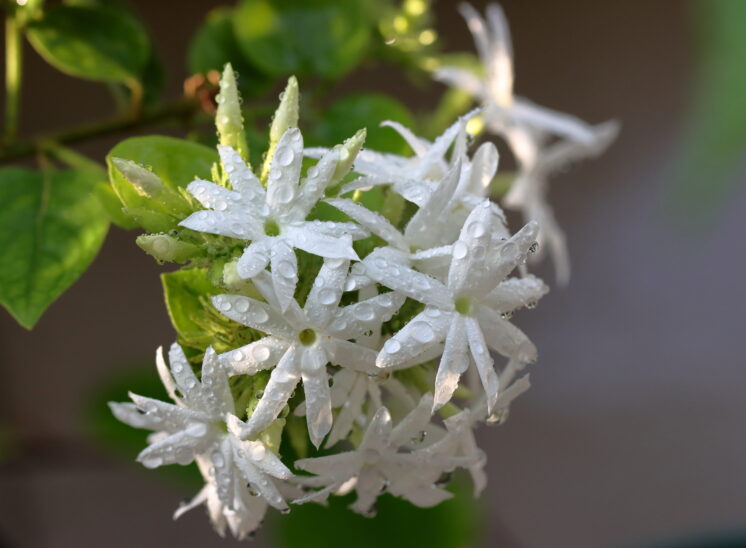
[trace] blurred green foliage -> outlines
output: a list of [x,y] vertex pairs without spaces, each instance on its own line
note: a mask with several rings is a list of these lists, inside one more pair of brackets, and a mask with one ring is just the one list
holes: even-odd
[[690,1],[690,18],[696,39],[693,94],[684,133],[684,139],[677,156],[673,174],[673,205],[676,211],[689,222],[699,222],[713,217],[739,180],[735,177],[737,170],[745,167],[743,150],[746,146],[746,71],[743,66],[746,55],[746,34],[743,29],[746,18],[746,3],[727,0]]

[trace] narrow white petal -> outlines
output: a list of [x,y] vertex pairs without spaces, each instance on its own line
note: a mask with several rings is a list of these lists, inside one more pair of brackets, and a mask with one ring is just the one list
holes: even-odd
[[275,337],[266,337],[237,349],[219,355],[218,358],[230,376],[239,375],[253,375],[259,371],[268,369],[276,365],[289,346],[286,340]]
[[275,243],[270,250],[270,258],[272,281],[276,297],[282,311],[286,311],[293,299],[298,279],[298,269],[297,258],[291,246],[282,238],[277,238]]
[[515,359],[523,363],[530,363],[536,360],[537,353],[536,348],[522,331],[503,318],[496,312],[485,306],[478,306],[476,313],[476,317],[485,336],[488,345],[503,356]]
[[208,347],[205,352],[202,368],[201,382],[206,401],[210,407],[223,414],[234,412],[233,404],[233,400],[228,382],[228,376],[221,362],[212,347]]
[[521,307],[532,306],[536,304],[549,290],[548,286],[540,279],[533,275],[529,275],[521,278],[510,278],[502,282],[484,298],[484,302],[497,312],[502,314],[511,312]]
[[299,225],[290,227],[284,230],[283,235],[294,247],[315,255],[327,258],[336,259],[342,259],[359,260],[359,257],[352,247],[352,238],[349,236],[341,236],[337,237],[326,235],[314,230],[308,223],[303,223]]
[[137,461],[141,463],[148,468],[156,468],[164,465],[177,464],[185,465],[191,463],[197,455],[204,452],[207,448],[211,440],[207,437],[194,437],[187,430],[174,433],[153,443],[143,450],[137,457]]
[[259,494],[268,503],[275,508],[282,510],[287,509],[287,504],[275,485],[266,475],[262,472],[246,457],[236,454],[235,462],[243,477]]
[[448,276],[448,287],[454,294],[458,294],[465,290],[480,288],[482,280],[489,276],[484,267],[486,257],[492,234],[493,218],[489,200],[485,200],[469,214],[463,226],[458,240],[453,244],[452,253],[452,260]]
[[447,310],[453,308],[453,297],[447,288],[436,279],[407,267],[389,260],[381,256],[366,258],[363,262],[366,275],[385,286],[401,293],[427,305]]
[[394,292],[387,292],[337,310],[337,314],[328,326],[328,332],[342,339],[351,339],[359,336],[370,330],[380,329],[381,324],[391,319],[403,304],[405,299],[404,295]]
[[518,124],[524,124],[545,132],[551,133],[590,145],[594,143],[595,135],[592,126],[576,117],[539,106],[523,98],[518,98],[511,107],[511,114]]
[[295,330],[278,311],[267,304],[248,297],[237,295],[223,294],[212,297],[212,305],[225,316],[241,324],[281,338],[290,339],[295,339]]
[[[326,442],[325,447],[330,448],[342,439],[345,439],[352,429],[354,421],[362,412],[362,406],[365,400],[367,377],[363,374],[354,374],[352,387],[345,395],[341,408],[334,421],[333,427]],[[335,384],[332,388],[333,391],[336,386],[336,375],[335,377]]]
[[173,343],[169,350],[169,360],[171,373],[179,389],[183,395],[183,399],[187,406],[191,408],[204,409],[205,405],[200,383],[198,382],[195,374],[184,353],[183,349],[177,343]]
[[378,355],[376,362],[377,366],[383,368],[397,368],[403,364],[425,353],[431,348],[438,345],[445,338],[446,334],[456,315],[452,313],[444,312],[434,308],[427,308],[422,312],[411,319],[406,325],[384,344]]
[[243,199],[250,203],[264,203],[266,196],[265,190],[261,183],[237,152],[231,146],[218,146],[218,150],[223,167],[234,190],[240,193]]
[[363,226],[371,232],[384,240],[391,245],[403,250],[408,251],[409,247],[404,237],[384,216],[348,199],[329,199],[325,201],[338,209]]
[[242,438],[250,438],[254,437],[264,430],[275,420],[286,404],[300,379],[300,356],[295,346],[291,346],[280,360],[276,368],[272,370],[271,376],[262,396],[248,422],[247,426],[242,434]]
[[417,406],[411,411],[393,428],[390,440],[393,446],[400,446],[409,443],[411,439],[417,436],[420,432],[424,432],[429,424],[432,415],[433,401],[433,395],[428,392],[422,396]]
[[244,252],[237,262],[237,272],[240,277],[244,279],[249,279],[254,277],[269,264],[269,250],[275,238],[264,237],[253,242],[245,248]]
[[165,361],[163,354],[163,347],[159,346],[156,352],[156,368],[162,383],[168,394],[171,399],[178,404],[182,402],[181,398],[176,395],[177,385]]
[[437,69],[433,75],[435,80],[450,86],[461,89],[473,97],[481,99],[485,97],[485,93],[484,86],[481,79],[471,71],[462,68],[450,66],[444,66]]
[[287,212],[297,193],[303,156],[303,140],[300,130],[296,128],[290,128],[283,134],[278,143],[273,156],[267,182],[267,203],[279,220]]
[[313,208],[322,197],[332,178],[339,159],[339,149],[335,148],[325,152],[318,163],[314,166],[309,167],[305,178],[302,180],[301,185],[295,205],[298,209],[298,218],[305,219]]
[[386,480],[382,474],[375,468],[367,468],[360,472],[355,488],[357,495],[357,499],[349,508],[354,511],[364,515],[369,514],[378,497],[384,489],[386,484]]
[[358,344],[339,339],[334,339],[333,344],[333,351],[330,360],[333,364],[352,369],[359,372],[374,374],[379,372],[376,367],[376,351]]
[[433,411],[439,409],[449,401],[457,387],[460,377],[467,369],[469,362],[465,324],[462,316],[454,314],[446,339],[443,353],[436,376]]
[[229,209],[233,212],[241,207],[241,196],[238,192],[233,191],[209,181],[200,179],[196,179],[187,185],[187,191],[195,198],[206,208],[213,209],[219,211]]
[[322,347],[315,346],[304,350],[301,356],[301,369],[306,406],[306,416],[310,440],[315,447],[319,447],[323,439],[329,432],[332,426],[332,416],[328,377],[326,369],[327,357]]
[[349,261],[342,259],[326,259],[316,277],[313,285],[305,303],[304,310],[309,322],[318,326],[326,326],[332,318],[341,298],[349,267]]
[[196,231],[212,234],[222,235],[237,239],[246,240],[254,239],[257,235],[258,225],[254,222],[247,221],[247,217],[231,212],[225,212],[209,210],[202,210],[191,214],[190,216],[180,222],[179,225]]
[[393,129],[405,140],[412,150],[417,156],[422,156],[426,153],[429,143],[423,139],[418,137],[408,128],[407,128],[398,122],[390,120],[387,120],[380,123],[380,127],[389,127]]
[[498,398],[499,384],[497,375],[494,368],[494,362],[490,355],[483,333],[478,322],[473,318],[465,318],[466,332],[472,357],[477,368],[487,399],[487,407],[488,413],[491,413]]

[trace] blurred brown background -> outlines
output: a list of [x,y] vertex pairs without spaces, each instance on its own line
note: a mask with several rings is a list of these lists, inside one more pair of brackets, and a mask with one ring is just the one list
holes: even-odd
[[[690,4],[676,1],[600,2],[589,0],[503,2],[516,40],[517,92],[537,102],[597,122],[614,117],[624,124],[620,139],[603,158],[577,167],[555,181],[551,198],[569,238],[574,274],[569,289],[554,288],[537,309],[516,318],[540,348],[540,359],[531,372],[533,388],[516,403],[506,426],[482,429],[480,439],[489,455],[489,530],[483,546],[526,547],[567,547],[648,546],[660,540],[746,529],[746,438],[744,434],[746,367],[743,351],[746,266],[742,235],[746,229],[746,194],[740,186],[707,227],[695,226],[666,206],[670,190],[665,178],[680,135],[691,88],[693,53]],[[115,372],[150,359],[156,346],[169,344],[174,336],[163,305],[157,265],[134,245],[134,235],[113,228],[101,253],[88,273],[46,314],[33,332],[25,332],[6,314],[0,314],[0,411],[3,423],[14,426],[23,453],[0,468],[0,545],[15,547],[190,547],[238,545],[216,537],[200,509],[172,523],[170,516],[184,492],[152,478],[147,471],[88,442],[80,421],[85,395]],[[111,99],[101,86],[60,75],[28,49],[22,127],[24,135],[103,117],[111,111]],[[134,1],[170,71],[169,90],[179,93],[188,41],[207,11],[219,1],[150,2]],[[471,39],[453,3],[441,0],[437,5],[438,29],[451,50],[473,50]],[[355,79],[354,89],[371,87],[392,92],[417,110],[424,100],[407,84],[374,72]],[[121,136],[87,143],[79,149],[99,160]],[[539,273],[553,283],[552,268],[546,264]],[[435,83],[427,99],[432,105],[441,87]]]

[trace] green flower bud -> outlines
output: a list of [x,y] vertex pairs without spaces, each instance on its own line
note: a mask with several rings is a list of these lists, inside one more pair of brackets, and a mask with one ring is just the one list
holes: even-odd
[[338,182],[349,172],[353,165],[354,161],[361,149],[366,139],[367,132],[365,128],[359,130],[351,137],[346,140],[341,147],[339,159],[333,177],[334,184]]
[[256,289],[251,280],[244,279],[239,276],[237,270],[238,259],[234,259],[223,266],[223,284],[227,289],[233,293],[240,294],[259,299],[263,299]]
[[170,262],[183,263],[200,254],[201,250],[198,246],[181,241],[167,234],[144,234],[136,237],[136,244],[147,253],[160,262]]
[[[190,213],[192,209],[186,199],[176,190],[167,185],[155,173],[133,161],[115,157],[111,159],[115,167],[132,186],[140,196],[150,199],[145,205],[141,202],[137,204],[136,209],[146,208],[156,211],[170,213],[183,218]],[[134,205],[124,203],[125,207]]]
[[272,158],[277,145],[280,139],[287,129],[293,128],[298,126],[299,114],[299,89],[297,79],[292,75],[288,80],[286,88],[280,96],[280,103],[273,117],[270,129],[270,139],[269,148],[264,159],[261,175],[261,180],[266,181],[270,168]]
[[176,227],[178,223],[178,219],[167,213],[141,207],[122,207],[123,213],[132,219],[139,226],[148,232],[155,233],[166,232]]
[[220,92],[217,98],[216,126],[219,136],[220,145],[229,146],[236,150],[245,161],[249,163],[249,150],[244,129],[240,98],[236,78],[231,63],[226,63],[220,81]]

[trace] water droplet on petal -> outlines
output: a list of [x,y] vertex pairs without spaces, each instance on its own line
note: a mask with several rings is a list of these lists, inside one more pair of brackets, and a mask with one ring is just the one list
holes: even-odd
[[277,150],[276,157],[278,164],[284,167],[289,165],[293,162],[294,158],[294,153],[289,147],[283,147]]
[[336,299],[336,294],[334,290],[328,289],[322,289],[319,293],[319,303],[326,305],[331,305],[335,303]]
[[257,306],[253,311],[252,318],[256,323],[261,324],[267,321],[269,317],[265,309]]
[[207,427],[204,423],[196,422],[189,425],[185,430],[188,435],[195,438],[199,438],[205,436],[207,433]]
[[431,326],[427,323],[423,321],[417,321],[412,324],[410,330],[411,335],[417,342],[424,343],[428,343],[434,340],[435,334]]
[[263,459],[266,453],[266,450],[263,444],[256,444],[256,445],[252,445],[251,450],[251,458],[258,461]]
[[267,360],[270,356],[270,350],[267,346],[259,344],[253,347],[252,351],[252,355],[254,359],[258,362],[263,362]]
[[389,339],[384,345],[384,350],[389,354],[394,354],[398,353],[401,349],[401,345],[399,341],[395,339]]
[[375,313],[372,307],[369,303],[361,303],[354,307],[353,313],[355,317],[359,320],[364,321],[372,321],[375,317]]
[[239,299],[236,303],[236,310],[241,313],[243,313],[247,312],[250,306],[250,301],[247,299]]
[[459,240],[454,244],[453,249],[453,257],[457,259],[463,259],[467,256],[468,252],[468,246],[463,242]]
[[212,461],[214,466],[217,468],[221,468],[225,465],[225,461],[224,456],[220,451],[214,451],[211,456]]
[[281,261],[278,265],[278,272],[282,277],[287,278],[294,278],[296,275],[296,270],[292,263],[288,261]]

